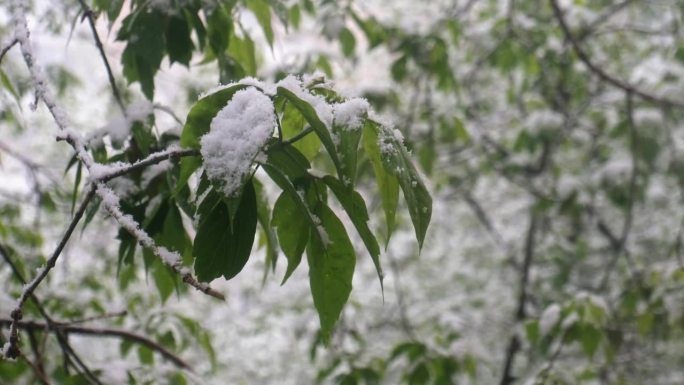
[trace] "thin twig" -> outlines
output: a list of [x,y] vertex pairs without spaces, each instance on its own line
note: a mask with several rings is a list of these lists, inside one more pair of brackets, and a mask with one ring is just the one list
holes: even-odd
[[[60,330],[56,330],[55,333],[58,343],[63,352],[65,365],[69,364],[74,367],[77,371],[81,373],[92,383],[97,384],[102,384],[99,380],[85,364],[79,356],[70,345],[65,335]],[[26,285],[26,280],[18,268],[9,257],[9,252],[4,246],[0,244],[0,254],[8,265],[9,265],[14,275],[20,283]],[[49,326],[55,323],[44,308],[38,298],[32,293],[30,297],[41,315]]]
[[[519,291],[515,315],[516,324],[520,324],[525,320],[526,316],[525,308],[527,303],[528,293],[529,272],[534,258],[536,241],[536,235],[539,217],[531,207],[530,219],[530,223],[525,241],[523,262],[520,273]],[[521,342],[516,329],[507,346],[503,372],[499,385],[509,385],[513,383],[516,378],[512,375],[512,371],[515,358],[521,347]]]
[[15,45],[19,42],[17,38],[14,38],[1,48],[0,49],[0,63],[1,63],[4,57],[9,50]]
[[99,181],[104,182],[131,172],[163,161],[170,158],[177,158],[189,156],[197,156],[200,154],[198,150],[192,149],[185,149],[174,148],[151,154],[147,157],[134,163],[116,168],[116,170],[108,174],[99,177]]
[[126,109],[124,105],[114,77],[102,43],[96,28],[92,10],[87,5],[84,0],[78,0],[84,12],[83,17],[87,19],[95,41],[95,43],[106,68],[107,73],[110,85],[111,86],[113,95],[117,104],[120,108],[125,117],[126,115]]
[[[158,343],[144,336],[124,330],[112,328],[105,328],[78,326],[69,323],[55,322],[51,325],[46,323],[35,321],[22,321],[17,325],[20,329],[28,331],[59,331],[66,334],[72,334],[87,335],[99,337],[111,337],[118,338],[136,343],[147,347],[159,353],[166,359],[173,363],[177,366],[192,371],[192,367],[182,359]],[[0,325],[5,326],[11,324],[13,320],[5,318],[0,318]]]
[[158,103],[154,103],[153,106],[154,109],[162,111],[169,115],[172,118],[180,125],[182,126],[184,124],[183,122],[175,113],[170,107]]
[[78,223],[82,217],[90,201],[95,196],[95,189],[91,188],[82,202],[75,214],[67,229],[45,266],[35,278],[25,286],[15,308],[11,313],[11,317],[14,321],[10,329],[10,345],[6,352],[7,358],[17,358],[19,353],[18,340],[17,323],[22,319],[22,308],[24,304],[32,295],[35,290],[48,274],[51,269],[55,266],[56,262],[71,236]]
[[669,98],[657,96],[642,90],[627,82],[617,78],[609,74],[593,62],[589,57],[573,34],[572,34],[560,8],[556,0],[550,0],[553,11],[556,18],[559,23],[564,35],[571,45],[580,60],[586,67],[600,78],[610,84],[627,92],[637,96],[647,101],[662,105],[672,106],[680,108],[684,108],[684,102],[670,99]]

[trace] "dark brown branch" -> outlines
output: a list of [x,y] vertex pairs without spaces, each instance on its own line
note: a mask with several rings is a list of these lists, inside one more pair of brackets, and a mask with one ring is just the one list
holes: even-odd
[[669,98],[657,96],[642,90],[627,82],[617,78],[609,74],[593,62],[572,33],[569,28],[561,10],[556,0],[550,0],[554,15],[560,25],[566,39],[567,39],[580,60],[588,69],[604,81],[612,85],[647,101],[662,105],[684,108],[684,102],[670,99]]
[[[527,303],[528,293],[529,272],[534,258],[536,241],[536,235],[539,217],[531,207],[530,219],[530,223],[525,241],[523,262],[520,273],[519,291],[516,308],[515,317],[516,324],[522,323],[526,317],[526,313],[525,308]],[[503,372],[499,385],[510,385],[517,379],[512,375],[512,371],[515,358],[521,347],[521,340],[515,331],[507,346]]]
[[[192,371],[192,367],[182,359],[158,343],[144,336],[120,329],[91,327],[80,326],[59,322],[55,322],[51,325],[42,322],[34,321],[22,321],[17,324],[20,329],[28,331],[42,331],[46,330],[54,332],[59,331],[65,334],[72,334],[85,335],[99,337],[107,337],[118,338],[136,343],[145,346],[158,353],[178,367]],[[11,324],[13,320],[5,318],[0,318],[0,325],[6,326]]]
[[6,54],[14,45],[18,44],[18,39],[15,38],[8,43],[8,44],[1,48],[0,49],[0,64]]
[[51,269],[55,266],[56,262],[71,236],[78,223],[82,217],[90,201],[95,196],[95,190],[91,188],[82,202],[63,236],[45,266],[37,276],[32,281],[27,284],[18,300],[18,304],[11,313],[11,317],[14,321],[10,329],[10,346],[6,353],[7,358],[17,358],[19,354],[18,340],[17,323],[22,319],[22,308],[24,304],[32,295],[35,290],[48,274]]
[[[76,368],[76,370],[84,374],[84,375],[91,383],[98,384],[102,384],[98,379],[86,365],[70,345],[65,335],[60,330],[56,330],[56,336],[58,343],[64,354],[65,366],[69,364]],[[10,258],[8,250],[0,244],[0,254],[11,269],[18,281],[25,285],[27,281],[17,267]],[[37,297],[32,293],[30,297],[41,315],[49,326],[55,323],[48,314]],[[16,347],[19,355],[22,353]],[[16,336],[18,343],[18,333]]]
[[113,95],[117,104],[120,108],[123,114],[126,115],[126,110],[124,105],[114,78],[112,70],[108,60],[102,43],[96,28],[93,16],[93,12],[87,5],[84,0],[78,0],[84,12],[83,17],[87,19],[95,41],[95,43],[104,63]]

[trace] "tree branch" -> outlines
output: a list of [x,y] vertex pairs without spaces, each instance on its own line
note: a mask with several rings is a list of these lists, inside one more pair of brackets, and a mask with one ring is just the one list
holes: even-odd
[[25,286],[14,310],[12,310],[11,315],[13,322],[10,328],[10,336],[9,341],[10,345],[6,352],[7,358],[17,358],[20,353],[18,343],[18,330],[17,332],[18,323],[22,318],[22,308],[24,304],[32,295],[35,290],[48,274],[51,269],[55,266],[56,262],[71,236],[78,223],[82,217],[90,201],[95,196],[95,190],[91,188],[82,202],[75,214],[61,239],[45,266],[35,278]]
[[116,102],[125,117],[126,114],[126,109],[121,98],[120,93],[116,84],[110,64],[105,53],[104,48],[96,28],[92,10],[87,5],[84,0],[78,0],[84,12],[83,17],[87,19],[95,41],[95,43],[106,68],[107,73],[110,85]]
[[589,57],[573,34],[572,34],[560,8],[556,0],[550,0],[554,15],[558,22],[564,35],[571,45],[580,60],[587,68],[601,79],[614,86],[634,95],[638,96],[643,99],[658,104],[680,108],[684,108],[684,102],[670,99],[669,98],[657,96],[642,90],[631,84],[615,77],[609,74],[593,62]]
[[[147,347],[159,353],[166,359],[181,368],[193,371],[192,367],[182,359],[158,343],[144,336],[124,330],[112,328],[104,328],[80,326],[61,322],[54,322],[51,324],[34,321],[22,321],[18,323],[18,328],[28,331],[50,331],[54,332],[59,331],[66,334],[73,334],[86,335],[98,337],[109,337],[118,338],[136,343]],[[0,318],[0,325],[5,326],[12,324],[14,320],[5,318]]]
[[[530,219],[530,223],[527,234],[524,247],[524,258],[520,274],[519,291],[515,315],[516,324],[520,324],[525,320],[526,316],[525,308],[528,296],[528,291],[529,273],[533,260],[535,252],[536,236],[538,225],[538,215],[534,212],[534,208],[531,208]],[[521,342],[516,330],[511,338],[507,347],[502,377],[500,381],[500,385],[510,385],[517,379],[512,375],[512,371],[515,358],[521,347]]]
[[4,57],[9,50],[15,45],[19,42],[17,38],[15,38],[11,40],[6,44],[0,48],[0,64],[4,58]]

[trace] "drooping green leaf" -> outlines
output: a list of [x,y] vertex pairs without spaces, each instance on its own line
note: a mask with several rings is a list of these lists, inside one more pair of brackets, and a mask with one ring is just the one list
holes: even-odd
[[[195,257],[195,272],[201,281],[209,281],[222,275],[226,279],[230,279],[240,272],[249,258],[256,231],[257,215],[255,190],[253,184],[250,182],[245,185],[235,218],[230,218],[228,205],[219,197],[217,203],[201,207],[200,221],[193,247],[193,253]],[[220,194],[212,190],[211,194],[218,196]],[[205,199],[217,199],[208,197]]]
[[235,33],[231,33],[228,51],[230,55],[243,69],[246,76],[256,76],[257,67],[255,45],[253,41],[246,32],[244,33],[242,38],[238,37]]
[[351,57],[354,55],[356,43],[356,40],[353,34],[349,29],[345,27],[340,31],[339,38],[342,48],[343,54],[347,57]]
[[168,52],[170,63],[178,62],[188,66],[191,59],[194,46],[190,36],[190,28],[185,18],[181,16],[171,16],[166,27],[165,38],[166,36],[166,51]]
[[397,178],[392,174],[386,171],[382,162],[378,140],[378,134],[372,122],[368,122],[364,125],[363,138],[363,147],[372,164],[385,215],[387,235],[386,244],[388,243],[395,226],[395,217],[398,203],[399,191],[399,183]]
[[372,122],[369,126],[376,131],[379,136],[379,145],[381,149],[381,158],[386,172],[394,174],[397,178],[407,204],[410,216],[413,223],[416,236],[421,249],[431,217],[432,209],[432,199],[416,169],[409,155],[400,139],[389,129]]
[[[285,193],[289,195],[295,203],[298,209],[299,215],[303,216],[309,224],[311,226],[315,228],[319,223],[315,220],[309,207],[306,201],[287,177],[279,168],[271,164],[262,164],[261,166],[271,178],[283,191]],[[319,242],[323,242],[319,233],[313,231],[312,238],[317,238]]]
[[380,248],[374,235],[368,226],[368,222],[369,218],[365,202],[359,193],[348,187],[334,177],[328,175],[322,179],[333,192],[349,217],[363,241],[373,261],[382,287],[383,283],[383,273],[380,261]]
[[300,207],[290,194],[283,192],[276,201],[273,210],[273,214],[272,225],[276,227],[276,231],[281,248],[286,256],[288,261],[287,270],[281,283],[284,284],[301,262],[302,255],[305,250],[309,239],[309,235],[311,227],[305,215],[301,215]]
[[344,182],[346,184],[352,186],[355,184],[357,168],[358,149],[362,134],[362,129],[351,129],[347,127],[341,127],[336,124],[332,127],[334,132],[337,137],[337,150],[340,158],[342,175],[339,176]]
[[217,58],[223,57],[226,50],[228,48],[230,33],[232,29],[232,20],[229,12],[223,5],[219,5],[208,12],[207,19],[207,37],[209,44],[209,46]]
[[319,315],[322,337],[324,341],[329,341],[330,335],[352,290],[352,281],[356,260],[354,249],[343,225],[330,208],[321,203],[315,212],[320,220],[320,225],[312,230],[312,234],[324,232],[324,236],[312,236],[307,249],[307,260],[309,265],[310,285],[314,303]]
[[0,68],[0,82],[12,95],[15,99],[15,100],[20,109],[21,108],[20,97],[18,93],[9,78],[4,71]]
[[274,141],[268,148],[266,152],[267,156],[267,162],[280,170],[293,182],[303,178],[308,178],[309,176],[307,170],[311,167],[309,162],[304,155],[291,145]]
[[257,19],[263,31],[269,46],[273,47],[273,43],[274,37],[272,27],[271,14],[271,10],[269,5],[267,1],[263,0],[245,0],[245,4],[249,10],[253,12]]
[[129,82],[139,81],[143,92],[148,99],[152,101],[154,94],[154,77],[159,68],[165,52],[165,35],[164,25],[165,15],[154,9],[138,9],[137,11],[128,15],[124,20],[116,40],[126,41],[127,45],[122,55],[123,72]]
[[95,4],[98,9],[102,11],[106,12],[108,18],[110,22],[110,24],[114,22],[119,15],[123,5],[124,0],[95,0]]
[[314,108],[307,102],[301,99],[291,91],[282,87],[277,87],[277,93],[278,95],[285,98],[299,110],[316,133],[332,160],[339,175],[343,175],[341,163],[337,155],[335,146],[329,131],[325,124],[321,121]]
[[263,237],[260,238],[260,246],[265,243],[266,251],[266,264],[264,274],[264,280],[267,276],[269,270],[275,271],[278,255],[278,243],[275,232],[272,227],[271,214],[266,194],[260,181],[253,177],[253,181],[257,200],[257,218],[259,223],[262,228]]
[[301,19],[301,13],[299,5],[295,4],[290,7],[288,14],[290,23],[294,26],[295,29],[298,29],[300,25]]
[[[305,128],[306,120],[299,110],[295,106],[290,103],[285,103],[284,111],[281,121],[282,132],[284,139],[288,139],[302,132]],[[292,145],[302,153],[309,160],[313,159],[320,151],[321,141],[315,134],[309,134],[298,140],[294,143]]]

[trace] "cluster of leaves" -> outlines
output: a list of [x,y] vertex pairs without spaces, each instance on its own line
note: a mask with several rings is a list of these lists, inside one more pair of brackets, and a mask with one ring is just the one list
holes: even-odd
[[[198,0],[153,2],[138,0],[130,2],[130,8],[117,32],[117,39],[127,44],[121,57],[123,73],[130,83],[138,82],[145,96],[152,100],[154,95],[154,78],[166,56],[170,64],[179,63],[188,67],[196,52],[203,54],[202,63],[217,62],[219,69],[219,80],[223,83],[249,76],[255,76],[257,68],[257,50],[253,39],[239,22],[239,13],[246,10],[254,14],[269,45],[273,46],[274,36],[272,22],[272,14],[276,15],[284,25],[297,27],[301,19],[301,8],[313,14],[315,6],[308,0],[288,6],[280,2],[271,3],[265,0],[250,0],[204,1]],[[121,14],[124,2],[120,0],[95,0],[95,8],[113,22]]]
[[[198,278],[208,281],[221,276],[229,280],[240,272],[249,258],[258,222],[267,248],[267,266],[275,268],[278,244],[288,260],[283,284],[300,264],[304,250],[307,254],[312,295],[321,319],[322,334],[328,337],[349,295],[356,257],[353,246],[343,224],[328,204],[328,191],[333,194],[355,228],[372,258],[381,281],[380,249],[377,239],[368,224],[368,210],[363,198],[354,188],[360,163],[366,162],[372,165],[385,209],[388,240],[394,227],[399,188],[403,191],[415,229],[418,242],[422,245],[431,215],[431,199],[402,143],[378,123],[365,117],[362,129],[343,127],[333,121],[332,133],[321,120],[313,106],[286,88],[278,87],[273,99],[279,121],[280,136],[269,141],[263,150],[267,157],[257,163],[282,191],[271,210],[262,191],[261,183],[256,177],[246,180],[240,197],[225,197],[203,173],[194,196],[201,197],[192,216],[199,219],[193,250]],[[199,138],[209,130],[209,122],[237,91],[248,86],[237,83],[201,98],[191,109],[180,139],[181,146],[199,149]],[[186,189],[188,177],[201,166],[200,158],[185,158],[180,163],[178,190]],[[336,174],[318,176],[311,173],[311,161],[324,162],[321,150],[327,152],[327,161],[333,165]],[[344,101],[334,92],[316,81],[309,84],[308,92],[314,95],[324,95],[330,103]],[[362,147],[365,157],[359,159],[359,151]]]

